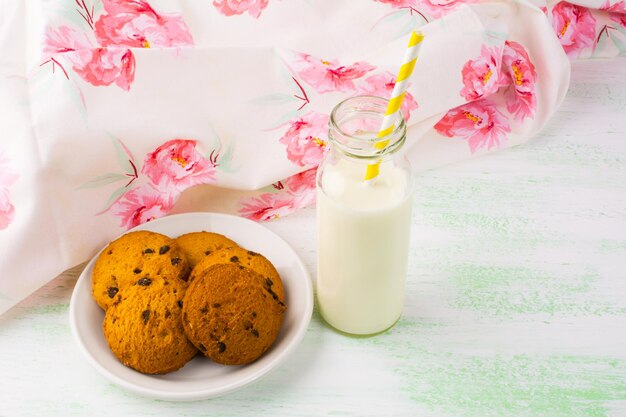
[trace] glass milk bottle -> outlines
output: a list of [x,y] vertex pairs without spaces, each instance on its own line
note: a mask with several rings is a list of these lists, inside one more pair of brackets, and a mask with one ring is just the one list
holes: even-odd
[[[388,103],[384,98],[369,96],[357,96],[339,103],[332,111],[329,124],[330,151],[318,169],[317,184],[317,209],[318,253],[317,296],[321,314],[327,323],[345,333],[357,335],[372,335],[392,327],[402,314],[409,247],[413,186],[409,163],[400,151],[406,140],[406,125],[399,111],[395,114],[394,131],[378,139],[378,134]],[[366,169],[378,163],[379,175],[365,182]]]

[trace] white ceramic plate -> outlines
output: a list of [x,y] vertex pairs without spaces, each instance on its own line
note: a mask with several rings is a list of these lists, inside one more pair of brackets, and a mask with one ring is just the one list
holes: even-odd
[[150,230],[174,237],[184,233],[203,230],[225,234],[241,246],[264,255],[275,265],[283,281],[288,306],[282,328],[273,346],[260,358],[251,364],[240,366],[227,366],[219,365],[199,355],[181,369],[172,373],[158,376],[142,374],[121,364],[111,352],[104,337],[102,329],[104,313],[91,297],[91,276],[96,256],[89,262],[79,278],[72,295],[69,312],[72,331],[79,346],[91,364],[105,377],[124,388],[149,397],[170,400],[194,400],[210,398],[231,392],[257,380],[281,363],[293,352],[304,336],[311,318],[313,306],[313,293],[311,280],[303,264],[292,248],[282,239],[264,227],[252,221],[230,215],[210,213],[189,213],[164,217],[144,224],[132,230]]

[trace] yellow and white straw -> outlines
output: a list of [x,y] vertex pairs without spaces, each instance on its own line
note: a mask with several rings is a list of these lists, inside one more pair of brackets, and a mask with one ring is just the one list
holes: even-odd
[[[423,34],[413,31],[406,50],[403,61],[396,78],[396,82],[380,129],[378,134],[378,138],[382,138],[393,132],[396,126],[393,122],[394,116],[401,108],[408,84],[416,62],[421,43],[424,38]],[[367,181],[374,179],[379,173],[380,162],[367,165],[365,180]],[[381,149],[385,148],[388,144],[390,140],[385,140],[375,144],[376,148]]]

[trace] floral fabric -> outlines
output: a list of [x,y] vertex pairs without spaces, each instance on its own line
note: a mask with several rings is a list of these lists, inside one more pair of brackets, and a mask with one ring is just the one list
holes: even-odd
[[409,125],[407,152],[416,172],[528,141],[542,128],[564,98],[569,82],[569,59],[609,57],[624,53],[626,41],[626,14],[624,0],[533,1],[417,0],[310,1],[304,0],[54,0],[29,3],[11,0],[0,1],[0,191],[0,313],[67,268],[88,259],[106,242],[131,227],[174,212],[200,210],[229,212],[263,222],[315,203],[315,169],[329,149],[327,130],[330,110],[341,100],[359,94],[390,96],[411,29],[419,29],[426,36],[401,109]]

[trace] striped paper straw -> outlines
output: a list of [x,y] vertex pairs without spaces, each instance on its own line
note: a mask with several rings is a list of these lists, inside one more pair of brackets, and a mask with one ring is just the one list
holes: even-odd
[[[378,133],[378,138],[382,138],[393,132],[395,128],[393,121],[395,115],[401,108],[408,84],[409,80],[414,68],[421,43],[424,38],[423,34],[413,31],[404,56],[403,63],[396,78],[396,82],[380,129]],[[365,178],[366,182],[373,179],[379,174],[380,160],[379,162],[368,165],[366,171]],[[381,149],[385,148],[389,144],[389,139],[375,144],[376,148]]]

